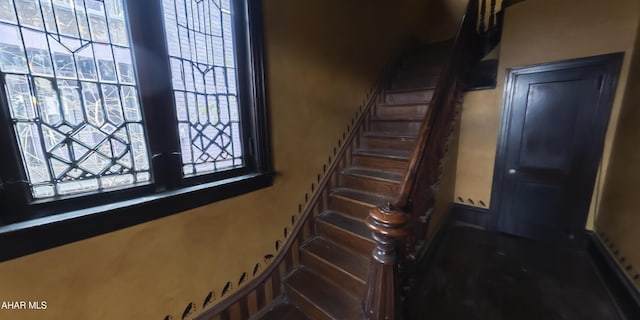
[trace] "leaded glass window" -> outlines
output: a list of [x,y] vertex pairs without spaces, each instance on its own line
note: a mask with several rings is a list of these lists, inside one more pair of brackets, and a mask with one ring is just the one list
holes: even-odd
[[122,0],[0,0],[0,70],[15,135],[32,194],[35,199],[126,187],[150,181],[150,166],[124,10]]
[[230,0],[0,0],[0,261],[12,258],[163,217],[272,185],[273,175],[270,148],[262,36],[262,1]]
[[187,176],[232,169],[243,165],[242,154],[236,74],[236,63],[232,23],[232,7],[229,0],[163,0],[163,7],[166,35],[174,93],[183,166],[183,174]]

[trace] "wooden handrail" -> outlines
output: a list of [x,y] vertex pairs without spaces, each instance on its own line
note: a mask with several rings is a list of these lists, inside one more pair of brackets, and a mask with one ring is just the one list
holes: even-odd
[[471,49],[475,43],[473,36],[476,32],[477,19],[478,15],[478,4],[477,0],[470,0],[467,5],[465,13],[458,29],[454,44],[452,53],[446,65],[437,82],[432,100],[429,108],[422,123],[410,162],[408,168],[401,185],[398,197],[394,204],[396,208],[406,209],[408,201],[413,191],[418,172],[434,129],[436,121],[439,121],[438,114],[442,114],[445,108],[452,107],[446,105],[452,92],[450,91],[455,88],[454,81],[462,78],[464,72],[474,57],[473,51],[469,49],[471,43]]
[[[278,252],[267,268],[256,277],[215,305],[205,310],[194,319],[198,320],[221,319],[241,319],[254,318],[282,293],[281,288],[283,278],[299,264],[300,257],[297,253],[301,244],[311,237],[313,220],[327,205],[330,189],[337,187],[340,173],[350,161],[350,155],[359,143],[359,138],[366,128],[365,124],[371,119],[373,109],[381,94],[384,80],[389,77],[405,47],[401,50],[394,54],[387,64],[383,67],[377,80],[373,85],[366,102],[348,128],[348,134],[343,136],[329,161],[328,166],[323,169],[324,173],[310,196],[301,212],[293,228]],[[248,310],[251,298],[255,300],[257,310]],[[271,290],[266,290],[268,284]]]
[[[372,254],[371,271],[367,283],[363,311],[366,320],[393,320],[401,318],[402,302],[400,295],[401,282],[405,275],[400,274],[403,267],[407,265],[408,256],[398,256],[397,252],[411,254],[416,243],[423,238],[419,231],[418,215],[426,214],[423,209],[429,208],[434,195],[431,188],[438,183],[441,167],[440,161],[446,153],[445,140],[450,136],[452,123],[458,103],[458,98],[462,90],[465,73],[477,57],[475,51],[479,44],[477,40],[478,2],[484,0],[469,0],[454,41],[452,53],[438,79],[431,102],[420,128],[409,164],[404,176],[398,195],[394,204],[371,209],[367,222],[377,246]],[[406,241],[399,241],[407,235]],[[409,199],[415,200],[409,205]],[[403,229],[409,227],[408,232]]]
[[[280,267],[287,255],[285,254],[278,254],[268,267],[257,277],[253,279],[246,285],[235,292],[225,299],[204,312],[196,319],[206,319],[215,315],[220,314],[227,310],[240,299],[247,296],[259,285],[267,280]],[[297,239],[296,235],[301,233],[306,221],[311,218],[314,212],[314,205],[307,205],[301,215],[290,234],[292,234],[285,241],[280,251],[285,253],[292,249],[294,243]],[[381,89],[379,85],[377,85],[374,92],[370,97],[360,117],[358,117],[352,128],[358,127],[365,119],[365,115],[372,108]],[[313,193],[313,194],[307,203],[312,204],[318,202],[323,195],[320,191],[326,188],[332,182],[328,173],[319,183],[317,188],[318,192]],[[340,148],[327,169],[326,173],[334,172],[341,162],[336,160],[343,158],[346,152],[350,151],[349,148]],[[343,142],[345,146],[357,137],[357,130],[352,130]]]

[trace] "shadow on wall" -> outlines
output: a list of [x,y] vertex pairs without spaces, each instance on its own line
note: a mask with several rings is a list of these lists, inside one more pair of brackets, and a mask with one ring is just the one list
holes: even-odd
[[600,205],[597,211],[596,224],[596,231],[607,248],[635,286],[640,290],[640,231],[640,210],[637,199],[637,187],[640,183],[640,150],[638,146],[640,139],[640,128],[637,124],[640,120],[640,22],[636,38],[625,95],[623,100],[608,169],[608,173],[604,185]]

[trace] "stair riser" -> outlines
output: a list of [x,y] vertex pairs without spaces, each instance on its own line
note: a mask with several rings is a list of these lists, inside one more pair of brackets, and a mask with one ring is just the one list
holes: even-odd
[[317,226],[317,230],[320,235],[342,245],[347,248],[365,255],[370,256],[375,246],[374,242],[372,240],[363,238],[323,221],[318,221]]
[[436,84],[437,80],[437,76],[426,76],[420,74],[413,76],[409,75],[397,77],[396,79],[392,80],[390,87],[392,89],[406,89],[429,88],[434,88]]
[[440,73],[442,66],[437,64],[425,64],[417,66],[413,66],[410,68],[403,68],[399,70],[395,73],[394,79],[422,78],[437,78]]
[[397,138],[367,137],[362,142],[362,146],[366,148],[380,148],[385,149],[408,150],[413,150],[415,142],[414,139],[401,138]]
[[385,171],[402,174],[406,171],[408,164],[408,160],[400,159],[387,158],[365,155],[361,155],[357,154],[353,156],[353,162],[354,166],[365,168],[376,169],[384,169]]
[[322,311],[305,297],[301,295],[295,290],[294,290],[288,285],[286,285],[285,288],[287,295],[293,304],[297,306],[299,309],[305,313],[305,315],[311,319],[326,320],[335,320],[330,317]]
[[343,175],[344,181],[346,186],[353,189],[360,190],[392,198],[396,196],[399,188],[399,184],[387,181],[374,179],[370,179],[366,177],[351,175]]
[[385,93],[385,103],[429,103],[433,94],[433,90],[421,90],[419,91],[413,91],[394,93]]
[[424,119],[428,106],[425,104],[421,105],[407,105],[385,106],[377,106],[375,112],[377,118],[384,119],[390,119],[388,120],[397,119]]
[[317,257],[316,255],[312,254],[305,250],[302,250],[302,261],[304,265],[319,274],[320,274],[326,278],[330,279],[335,283],[339,284],[350,292],[357,294],[358,297],[362,297],[364,293],[366,279],[359,279],[345,271],[326,261]]
[[329,208],[334,211],[340,212],[353,217],[363,219],[368,216],[370,210],[376,207],[370,204],[365,203],[351,200],[346,198],[335,196],[330,196],[329,201]]
[[413,136],[417,136],[421,126],[421,122],[417,121],[372,121],[370,129],[373,132],[393,134],[400,135]]

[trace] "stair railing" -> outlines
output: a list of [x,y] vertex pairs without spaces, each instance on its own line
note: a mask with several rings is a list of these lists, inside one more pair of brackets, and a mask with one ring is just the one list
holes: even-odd
[[479,35],[482,39],[479,55],[483,56],[490,52],[498,43],[500,41],[502,29],[502,23],[504,15],[504,8],[511,5],[523,1],[509,0],[502,0],[500,7],[498,7],[495,0],[476,0],[480,2],[480,7],[478,23],[477,27]]
[[400,274],[407,269],[407,260],[415,250],[416,244],[426,240],[425,216],[434,203],[437,184],[443,169],[442,160],[447,151],[446,141],[451,136],[453,120],[457,112],[461,95],[464,88],[464,81],[466,72],[478,57],[481,43],[478,33],[478,2],[483,0],[470,0],[460,24],[449,59],[441,73],[437,82],[431,102],[418,134],[413,153],[396,201],[385,206],[372,209],[366,222],[377,244],[372,254],[371,267],[363,304],[365,318],[369,320],[393,320],[401,317],[401,280],[407,276]]
[[254,278],[243,286],[197,316],[195,320],[208,320],[219,319],[234,320],[257,319],[272,306],[284,298],[282,285],[284,278],[300,265],[301,259],[299,251],[301,246],[314,236],[315,231],[314,221],[329,205],[329,195],[331,190],[340,186],[341,173],[352,161],[352,153],[360,144],[360,137],[369,130],[368,125],[373,114],[373,110],[376,103],[380,98],[384,80],[389,78],[396,65],[395,65],[406,48],[402,47],[389,61],[381,71],[377,81],[373,85],[366,102],[358,112],[338,142],[338,147],[333,149],[333,155],[329,157],[327,165],[323,166],[322,174],[318,174],[316,183],[311,186],[311,194],[305,194],[305,203],[298,206],[298,215],[293,217],[292,224],[292,229],[285,228],[285,241],[279,247],[275,256],[269,255],[270,260],[265,268],[262,272],[254,268]]

